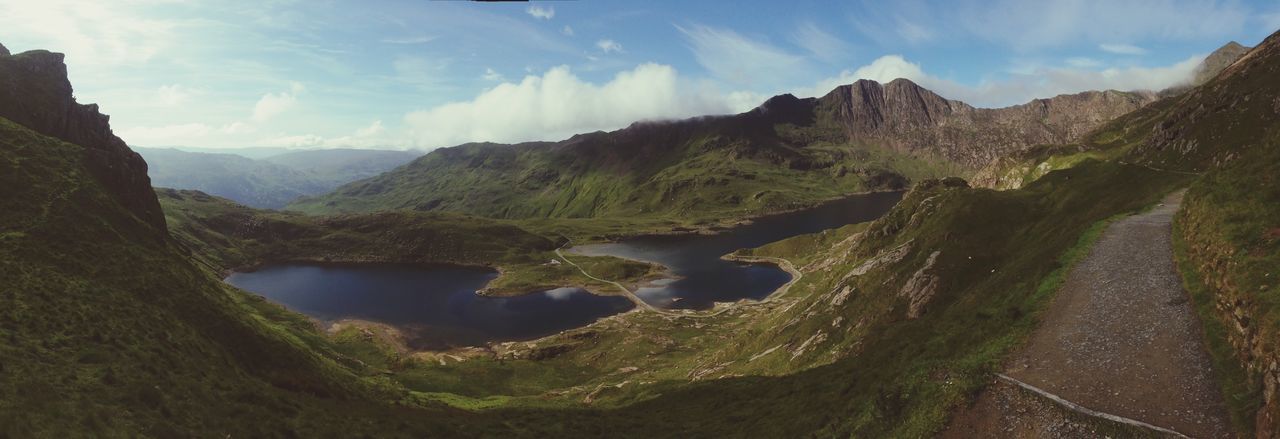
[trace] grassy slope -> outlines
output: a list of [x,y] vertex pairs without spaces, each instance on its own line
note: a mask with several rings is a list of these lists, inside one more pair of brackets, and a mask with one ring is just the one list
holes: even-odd
[[[667,435],[694,431],[707,436],[787,437],[800,432],[871,437],[923,435],[942,427],[949,410],[985,384],[1004,352],[1017,345],[1034,324],[1033,315],[1052,293],[1070,261],[1081,253],[1106,218],[1145,207],[1190,177],[1119,164],[1088,162],[1075,169],[1053,173],[1025,190],[1003,192],[935,186],[916,190],[882,220],[775,243],[753,251],[758,254],[796,258],[805,276],[786,297],[767,304],[734,308],[716,318],[698,320],[668,319],[648,314],[632,314],[514,349],[522,357],[549,355],[536,361],[479,359],[438,366],[431,361],[408,364],[395,375],[411,389],[425,389],[416,379],[442,380],[465,376],[447,390],[464,396],[431,394],[422,397],[473,407],[493,406],[500,416],[542,431],[607,431],[620,436]],[[934,272],[942,279],[936,295],[921,318],[908,320],[898,290],[934,249],[942,252]],[[901,263],[890,264],[851,280],[843,280],[846,273],[870,258],[907,241],[912,249]],[[543,410],[576,407],[584,399],[607,411],[588,410],[567,418]],[[855,291],[849,300],[835,305],[834,298],[846,285]],[[536,421],[524,418],[532,409],[547,416]],[[1115,184],[1130,187],[1130,191],[1104,191]],[[720,379],[688,381],[693,377]]]
[[[621,389],[616,400],[639,402],[601,415],[556,420],[574,428],[619,421],[636,430],[620,429],[621,435],[670,434],[693,429],[708,436],[748,434],[759,437],[786,437],[801,432],[869,437],[925,435],[941,426],[950,408],[984,385],[1003,353],[1015,345],[1034,323],[1032,316],[1050,294],[1064,255],[1069,255],[1092,225],[1117,214],[1138,209],[1156,201],[1167,191],[1186,182],[1188,177],[1114,164],[1094,163],[1052,174],[1024,190],[1004,192],[936,187],[915,191],[886,217],[869,225],[852,247],[823,255],[834,260],[806,270],[804,280],[793,289],[797,301],[739,330],[720,350],[699,354],[731,362],[723,372],[757,375],[792,361],[826,365],[776,377],[750,376],[684,384],[674,381]],[[940,278],[939,290],[921,318],[905,319],[905,301],[896,291],[934,249],[942,252],[934,271]],[[843,275],[869,257],[910,240],[912,249],[902,262],[844,282]],[[832,297],[846,285],[856,290],[852,299],[833,307]],[[780,343],[786,346],[753,362],[748,359]],[[828,336],[801,349],[803,342],[821,331]],[[831,331],[837,316],[852,328]],[[1131,191],[1103,191],[1114,185],[1127,185]]]
[[1224,391],[1238,430],[1260,434],[1280,434],[1280,391],[1265,388],[1280,389],[1280,341],[1280,288],[1276,279],[1280,274],[1280,123],[1280,85],[1274,80],[1280,72],[1280,33],[1274,34],[1213,80],[1178,97],[1159,122],[1129,129],[1149,134],[1135,143],[1123,159],[1156,167],[1205,172],[1189,189],[1175,223],[1176,258],[1206,328],[1206,337],[1221,374]]
[[[75,146],[20,138],[20,128],[9,127],[15,140],[5,146],[13,187],[33,186],[32,191],[5,208],[7,223],[18,224],[3,236],[6,284],[32,293],[6,298],[12,323],[6,357],[7,380],[4,413],[23,419],[4,425],[16,434],[53,428],[110,432],[188,432],[236,416],[235,433],[248,437],[278,431],[420,430],[465,421],[469,432],[498,427],[489,421],[505,419],[502,428],[532,433],[647,435],[695,431],[709,435],[787,436],[810,430],[821,434],[912,435],[937,429],[949,408],[986,381],[984,373],[1013,342],[1044,295],[1038,282],[1059,266],[1058,259],[1094,221],[1142,206],[1182,177],[1111,164],[1096,164],[1049,176],[1026,190],[1009,192],[935,188],[918,190],[889,216],[869,226],[852,253],[837,253],[829,271],[808,273],[796,292],[796,302],[774,318],[801,318],[793,328],[765,318],[751,321],[745,331],[677,325],[647,342],[618,345],[619,333],[600,332],[596,342],[555,362],[472,363],[472,372],[431,375],[430,370],[415,370],[419,390],[467,392],[441,383],[462,376],[495,381],[509,393],[539,392],[537,385],[562,386],[581,380],[567,364],[620,348],[642,357],[656,348],[665,362],[697,357],[702,365],[722,355],[736,363],[714,377],[739,373],[772,375],[790,366],[743,359],[781,341],[801,351],[798,363],[827,365],[784,376],[730,378],[689,384],[672,374],[649,385],[627,386],[600,395],[606,410],[559,408],[496,409],[484,415],[453,414],[442,420],[432,411],[405,412],[394,422],[378,422],[396,413],[361,396],[375,394],[371,380],[330,360],[354,349],[331,346],[290,314],[225,290],[210,274],[192,265],[147,232],[95,192],[92,182],[74,173]],[[938,267],[942,287],[922,318],[906,321],[896,289],[933,248],[943,251]],[[826,305],[839,285],[839,275],[870,256],[909,239],[915,248],[903,262],[857,280],[855,299],[835,308]],[[838,316],[862,329],[814,343],[801,343]],[[337,426],[331,412],[341,407],[370,422]],[[584,363],[595,374],[617,367],[598,355]],[[1098,199],[1100,188],[1116,185],[1135,188]],[[639,317],[659,326],[665,319],[648,315]],[[429,393],[412,393],[411,399],[434,400]],[[39,401],[51,393],[72,397]],[[392,396],[397,385],[383,382]],[[971,230],[975,233],[953,234],[947,230]],[[488,404],[464,398],[461,404]],[[723,338],[698,338],[707,332]],[[569,337],[552,343],[574,343]]]
[[1067,151],[1048,149],[1034,151],[1022,160],[1005,163],[1006,181],[1019,181],[1018,173],[1032,174],[1058,160],[1085,155],[1110,158],[1156,168],[1205,173],[1190,188],[1175,223],[1175,256],[1205,328],[1206,336],[1237,429],[1248,434],[1280,431],[1280,397],[1272,396],[1270,405],[1265,405],[1266,382],[1280,389],[1280,371],[1271,367],[1280,357],[1280,289],[1273,277],[1280,276],[1280,221],[1280,195],[1276,178],[1280,171],[1280,89],[1274,79],[1280,71],[1280,36],[1273,35],[1246,57],[1207,84],[1167,98],[1104,125]]
[[[0,118],[0,177],[6,188],[20,188],[0,197],[0,262],[0,303],[0,368],[0,435],[23,437],[65,434],[179,436],[207,435],[266,436],[339,428],[334,414],[343,409],[383,417],[395,393],[334,362],[336,355],[311,328],[291,315],[230,290],[170,246],[161,230],[151,228],[117,205],[83,168],[83,148],[39,135]],[[455,416],[422,412],[426,424],[440,425],[454,422]]]
[[[378,401],[398,398],[397,386],[334,362],[365,347],[328,344],[294,315],[229,292],[113,204],[78,167],[76,148],[5,124],[4,187],[31,187],[31,192],[4,198],[0,251],[8,309],[0,324],[11,343],[2,346],[0,424],[15,436],[51,429],[167,435],[235,429],[239,436],[390,429],[419,437],[435,426],[453,429],[451,436],[510,430],[530,434],[641,436],[672,435],[787,437],[804,434],[870,437],[926,435],[942,426],[949,409],[983,386],[1002,354],[1021,341],[1070,259],[1101,220],[1143,207],[1195,177],[1129,165],[1084,160],[1070,169],[1049,173],[1021,190],[998,192],[931,185],[917,189],[886,217],[871,224],[772,246],[760,251],[794,255],[813,245],[819,254],[806,256],[806,275],[785,301],[702,323],[642,315],[635,326],[589,328],[544,341],[533,351],[550,355],[549,361],[459,363],[454,369],[411,369],[423,379],[403,401],[435,401],[451,398],[475,407],[498,404],[510,394],[538,395],[543,389],[565,386],[619,366],[610,354],[627,351],[631,358],[657,357],[655,366],[710,372],[711,380],[689,383],[674,373],[660,371],[650,383],[631,382],[601,394],[601,410],[562,403],[516,405],[477,414],[393,409]],[[1274,267],[1274,162],[1273,122],[1263,118],[1231,142],[1208,142],[1227,133],[1190,128],[1207,136],[1198,145],[1237,147],[1206,151],[1149,147],[1141,138],[1126,149],[1126,160],[1167,166],[1176,155],[1200,163],[1174,164],[1196,170],[1236,158],[1193,184],[1178,224],[1191,258],[1246,257],[1241,269],[1212,270],[1212,288],[1230,287],[1261,310],[1263,335],[1275,330],[1268,267]],[[938,289],[918,319],[906,318],[907,301],[897,291],[936,250]],[[903,261],[848,280],[844,275],[868,259],[909,242]],[[639,342],[624,333],[658,329]],[[852,298],[837,305],[833,298],[848,286]],[[465,393],[489,398],[455,397],[438,391]],[[614,318],[608,325],[636,323]]]
[[[1209,343],[1223,377],[1224,392],[1238,428],[1247,432],[1255,429],[1255,416],[1263,404],[1264,376],[1280,382],[1280,372],[1268,369],[1268,359],[1280,358],[1280,283],[1280,174],[1280,138],[1274,136],[1262,142],[1259,149],[1207,174],[1190,189],[1176,223],[1178,256],[1185,280],[1206,325]],[[1271,418],[1280,420],[1280,406],[1271,406]]]

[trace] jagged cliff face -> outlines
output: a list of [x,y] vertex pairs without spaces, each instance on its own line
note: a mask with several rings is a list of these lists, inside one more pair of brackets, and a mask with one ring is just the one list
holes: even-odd
[[146,162],[111,131],[108,116],[100,113],[96,104],[84,105],[75,102],[63,54],[39,50],[12,55],[0,45],[0,116],[25,126],[35,131],[85,148],[85,161],[94,175],[120,203],[145,222],[163,232],[165,225],[164,217],[149,181]]
[[839,87],[816,102],[817,111],[844,129],[849,141],[881,144],[910,154],[940,156],[976,170],[996,159],[1038,144],[1059,144],[1072,142],[1103,123],[1155,101],[1155,93],[1141,92],[1093,91],[1034,100],[1026,104],[996,109],[976,108],[959,101],[948,100],[905,79],[899,79],[883,85],[873,81],[861,80],[851,85]]

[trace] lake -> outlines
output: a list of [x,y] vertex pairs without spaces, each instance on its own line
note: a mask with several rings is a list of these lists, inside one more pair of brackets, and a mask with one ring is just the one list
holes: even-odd
[[880,192],[849,197],[826,203],[810,209],[760,218],[747,225],[743,225],[712,235],[665,235],[630,238],[616,243],[581,245],[569,249],[574,253],[596,256],[614,256],[662,264],[679,278],[665,279],[640,288],[635,292],[639,297],[654,306],[665,308],[706,309],[718,302],[730,302],[745,298],[761,300],[790,280],[790,275],[776,266],[765,264],[748,264],[722,260],[721,256],[742,248],[752,248],[790,237],[872,220],[883,215],[902,198],[904,192]]
[[[226,278],[227,283],[263,296],[290,309],[324,321],[359,319],[386,323],[401,329],[414,349],[446,349],[452,347],[482,345],[486,342],[528,340],[587,325],[601,318],[630,310],[636,305],[620,296],[597,296],[578,288],[560,288],[514,297],[488,297],[475,294],[498,275],[495,271],[481,268],[387,264],[342,265],[307,263],[269,265],[253,272],[237,272]],[[721,260],[721,256],[741,248],[755,247],[786,238],[871,220],[885,214],[902,196],[901,191],[852,196],[805,210],[760,218],[714,235],[680,235],[636,237],[615,243],[584,245],[571,248],[571,252],[590,255],[608,255],[659,263],[667,266],[676,277],[650,282],[635,293],[648,303],[663,308],[705,309],[719,302],[764,298],[790,280],[790,275],[773,264],[747,264]]]
[[478,268],[387,264],[329,265],[299,263],[268,266],[253,272],[234,273],[225,280],[239,288],[259,294],[292,310],[326,321],[351,318],[375,321],[396,326],[404,332],[411,347],[418,349],[444,349],[449,347],[482,345],[486,342],[533,339],[589,324],[600,318],[629,310],[635,306],[629,299],[616,296],[598,296],[577,288],[561,288],[514,297],[491,297],[474,294],[498,275],[495,271]]

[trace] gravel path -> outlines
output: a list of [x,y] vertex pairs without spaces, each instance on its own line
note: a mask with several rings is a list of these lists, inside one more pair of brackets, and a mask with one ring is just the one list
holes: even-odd
[[1007,438],[1027,438],[1086,439],[1128,437],[1142,437],[1182,439],[1178,436],[1155,432],[1142,428],[1123,425],[1075,412],[1063,406],[1003,380],[995,379],[985,390],[975,405],[956,418],[947,429],[937,436],[943,439]]
[[[1196,438],[1231,437],[1225,406],[1203,341],[1201,329],[1172,261],[1171,220],[1181,201],[1182,192],[1168,196],[1161,205],[1148,212],[1124,218],[1110,225],[1086,257],[1071,272],[1026,345],[1006,363],[1006,375],[1086,408],[1163,427]],[[971,409],[957,416],[957,423],[968,417],[1009,418],[1009,412],[996,415],[976,413],[984,406],[1000,406],[981,399],[996,397],[987,391]],[[1018,406],[1001,410],[1021,410]]]

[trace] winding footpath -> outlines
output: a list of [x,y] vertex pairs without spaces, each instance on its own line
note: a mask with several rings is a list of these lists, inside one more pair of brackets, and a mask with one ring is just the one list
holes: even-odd
[[[1139,428],[1163,436],[1206,438],[1232,437],[1225,406],[1203,339],[1202,330],[1172,260],[1171,223],[1183,197],[1181,192],[1170,195],[1153,210],[1125,218],[1112,223],[1086,256],[1070,273],[1025,346],[1012,356],[999,380],[970,408],[959,413],[944,437],[999,437],[1024,436],[1087,437],[1097,432],[1063,427],[1073,421],[1030,407],[1042,404],[1009,394],[1021,387],[1057,404],[1058,409]],[[1046,434],[1054,426],[1060,434]]]

